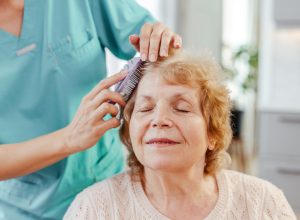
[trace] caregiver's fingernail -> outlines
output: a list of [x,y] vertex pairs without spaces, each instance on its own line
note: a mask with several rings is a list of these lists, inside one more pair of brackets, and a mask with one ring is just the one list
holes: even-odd
[[152,53],[150,56],[150,61],[152,62],[156,61],[156,57],[155,54]]
[[162,56],[167,57],[168,56],[167,51],[166,49],[163,49],[160,54]]
[[141,59],[142,61],[146,61],[147,59],[147,55],[144,53],[141,54]]

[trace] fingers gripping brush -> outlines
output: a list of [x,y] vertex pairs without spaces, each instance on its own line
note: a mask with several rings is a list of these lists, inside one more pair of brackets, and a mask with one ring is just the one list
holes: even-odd
[[[142,71],[141,71],[145,63],[146,62],[142,61],[139,57],[134,57],[133,59],[129,60],[127,64],[124,66],[123,70],[129,71],[125,78],[116,85],[115,91],[121,94],[125,102],[127,103],[138,84],[142,76]],[[120,110],[119,111],[118,115],[116,117],[119,121],[123,116],[122,109],[118,106]]]

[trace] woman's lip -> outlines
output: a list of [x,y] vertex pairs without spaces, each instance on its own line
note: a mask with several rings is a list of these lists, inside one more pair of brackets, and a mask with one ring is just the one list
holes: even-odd
[[152,139],[146,142],[146,144],[179,144],[179,142],[166,138],[154,138],[156,139]]

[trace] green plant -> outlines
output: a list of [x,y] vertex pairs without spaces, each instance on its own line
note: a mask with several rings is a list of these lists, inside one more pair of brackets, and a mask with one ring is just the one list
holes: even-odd
[[[224,64],[223,67],[224,71],[227,76],[238,85],[237,86],[244,92],[245,92],[252,89],[252,90],[256,91],[256,84],[258,68],[258,50],[256,46],[246,45],[239,47],[237,50],[232,53],[231,60],[230,64],[226,66]],[[240,70],[243,69],[243,71]],[[244,74],[241,73],[243,72]]]

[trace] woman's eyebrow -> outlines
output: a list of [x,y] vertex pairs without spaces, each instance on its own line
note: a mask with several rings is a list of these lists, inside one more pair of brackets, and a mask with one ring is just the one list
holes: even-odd
[[[182,93],[175,93],[175,94],[170,96],[169,99],[172,100],[182,100],[192,103],[194,99],[192,96],[192,98],[189,96],[181,92]],[[150,95],[146,95],[146,94],[144,95],[140,95],[136,98],[137,102],[138,100],[142,100],[142,101],[144,100],[149,101],[153,100],[153,97]]]
[[140,95],[142,96],[138,96],[136,99],[137,101],[140,100],[144,100],[149,101],[153,99],[151,96],[145,95]]
[[193,101],[193,99],[191,97],[181,93],[178,93],[172,96],[173,101],[174,100],[181,100],[189,102],[191,105]]

